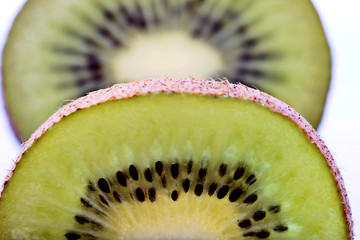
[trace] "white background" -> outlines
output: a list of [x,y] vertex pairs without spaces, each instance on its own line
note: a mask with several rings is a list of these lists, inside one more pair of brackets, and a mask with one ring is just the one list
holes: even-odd
[[[360,130],[360,108],[358,99],[360,88],[360,0],[314,0],[313,2],[319,13],[329,40],[332,51],[333,61],[333,78],[325,113],[319,132],[325,140],[332,152],[342,173],[348,192],[353,213],[353,219],[355,223],[355,232],[356,236],[360,235]],[[20,147],[12,133],[4,109],[1,92],[0,90],[0,182],[6,175],[13,161],[19,152]],[[12,22],[24,0],[0,0],[0,51],[1,51]]]

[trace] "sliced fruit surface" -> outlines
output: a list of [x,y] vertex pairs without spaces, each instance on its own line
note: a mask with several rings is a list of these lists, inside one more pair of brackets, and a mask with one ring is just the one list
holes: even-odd
[[286,104],[257,90],[224,82],[193,80],[165,80],[142,81],[119,85],[90,94],[71,103],[62,108],[42,125],[25,144],[12,175],[5,186],[0,201],[0,239],[235,239],[344,239],[353,239],[351,213],[342,179],[329,150],[309,123]]
[[108,1],[92,0],[28,0],[16,19],[8,37],[3,56],[3,88],[6,105],[15,130],[24,138],[28,138],[34,130],[68,100],[77,98],[93,90],[103,88],[119,83],[159,77],[171,77],[182,78],[190,76],[203,79],[224,78],[233,83],[241,83],[266,92],[282,100],[292,106],[306,118],[316,128],[320,122],[329,86],[331,65],[329,47],[318,16],[311,1],[265,0],[133,0],[112,0]]

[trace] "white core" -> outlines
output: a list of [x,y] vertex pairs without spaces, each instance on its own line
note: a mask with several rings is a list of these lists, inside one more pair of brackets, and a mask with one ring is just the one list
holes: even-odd
[[114,74],[114,79],[123,82],[135,81],[152,78],[168,77],[177,78],[184,78],[191,77],[203,79],[208,79],[223,69],[223,65],[220,52],[210,45],[203,41],[191,38],[188,34],[181,32],[170,32],[137,36],[128,46],[115,53],[111,62],[111,69]]

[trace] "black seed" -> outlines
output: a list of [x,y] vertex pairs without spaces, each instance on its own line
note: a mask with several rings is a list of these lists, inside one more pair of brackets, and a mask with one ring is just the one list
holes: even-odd
[[288,230],[288,227],[283,225],[279,225],[274,228],[273,229],[274,231],[279,232],[283,232]]
[[79,235],[75,233],[66,233],[65,235],[66,239],[71,240],[76,240],[80,238],[80,235]]
[[142,29],[146,28],[147,24],[146,26],[146,21],[143,15],[142,9],[138,6],[140,5],[136,5],[136,16],[133,17],[134,21],[133,25],[138,27],[138,28]]
[[189,179],[185,179],[185,181],[184,179],[182,183],[184,191],[184,192],[188,192],[190,185],[190,180]]
[[82,204],[86,207],[92,207],[92,206],[88,201],[83,198],[80,199],[80,200]]
[[121,186],[122,186],[126,187],[127,185],[127,178],[125,174],[123,172],[119,171],[118,171],[116,175],[117,179],[117,180]]
[[174,190],[171,195],[172,200],[175,201],[177,200],[178,196],[178,192],[175,190]]
[[98,181],[98,185],[101,191],[105,192],[106,193],[110,193],[110,188],[108,183],[104,178],[100,178]]
[[253,38],[249,38],[251,39],[248,39],[242,43],[242,46],[246,48],[251,48],[256,46],[258,42],[257,39]]
[[150,188],[148,191],[149,200],[152,202],[154,202],[156,199],[156,192],[154,188]]
[[155,169],[159,176],[161,176],[163,169],[163,165],[161,161],[159,161],[155,163]]
[[253,236],[255,235],[255,232],[248,232],[243,235],[244,237]]
[[189,161],[187,165],[187,173],[190,174],[192,170],[193,165],[193,161]]
[[131,177],[135,180],[137,181],[139,178],[138,172],[135,166],[133,165],[132,164],[129,168],[129,172]]
[[135,15],[130,14],[128,10],[123,6],[120,7],[120,12],[122,16],[124,16],[125,19],[128,24],[129,25],[130,25],[138,27],[142,29],[146,27],[146,22],[142,14],[141,8],[137,6],[137,10],[138,14],[137,17],[135,13]]
[[249,53],[245,53],[239,56],[238,60],[242,62],[254,61],[252,60],[258,61],[262,61],[270,59],[272,56],[271,54],[267,53],[262,53],[254,55],[254,54]]
[[171,174],[174,179],[176,179],[178,177],[179,173],[179,164],[177,163],[175,163],[171,165]]
[[103,12],[104,17],[108,20],[110,21],[114,21],[115,19],[116,18],[114,13],[109,10],[105,9]]
[[97,56],[93,54],[89,54],[87,57],[87,68],[92,71],[99,71],[101,68],[101,63]]
[[107,200],[101,195],[99,195],[99,197],[100,201],[106,205],[109,205]]
[[244,199],[243,203],[248,204],[252,204],[257,200],[258,196],[256,194],[252,194],[248,196]]
[[137,199],[141,202],[144,202],[145,200],[145,196],[143,190],[141,188],[137,188],[136,191],[136,195]]
[[195,28],[192,32],[192,36],[195,38],[199,38],[201,35],[201,29],[202,28],[199,27]]
[[239,179],[243,176],[245,171],[243,167],[239,167],[234,173],[234,178],[233,176],[234,180],[238,180]]
[[79,216],[75,216],[75,220],[80,224],[82,224],[89,223],[89,222],[85,217]]
[[120,46],[121,44],[121,42],[113,36],[109,29],[108,29],[105,27],[101,26],[97,28],[98,33],[103,37],[107,39],[111,42],[113,46]]
[[202,194],[203,190],[203,185],[201,184],[197,184],[195,187],[194,191],[197,196],[200,196]]
[[274,205],[270,206],[268,210],[272,213],[274,214],[280,212],[281,208],[280,205]]
[[251,185],[257,181],[255,180],[257,180],[255,175],[253,174],[249,176],[246,180],[246,184]]
[[263,230],[255,234],[258,238],[262,239],[267,238],[270,236],[270,232],[266,231],[267,230]]
[[221,186],[218,190],[217,194],[217,198],[220,199],[224,198],[227,194],[229,190],[229,186],[228,185],[225,185]]
[[122,44],[119,40],[114,37],[111,39],[111,41],[112,45],[116,47],[122,46]]
[[116,201],[120,202],[121,204],[121,199],[119,193],[115,191],[114,190],[113,195]]
[[148,168],[147,168],[144,173],[145,177],[148,182],[152,182],[153,180],[151,170]]
[[248,219],[241,221],[238,225],[239,227],[244,228],[249,228],[251,225],[251,221]]
[[235,188],[230,194],[229,198],[230,202],[234,202],[239,199],[243,192],[244,191],[240,188]]
[[238,34],[242,34],[246,33],[246,32],[248,28],[246,25],[241,25],[243,26],[239,26],[236,31]]
[[197,25],[196,26],[194,30],[193,28],[192,35],[193,37],[197,38],[201,36],[202,30],[203,28],[204,30],[204,28],[209,26],[211,22],[211,18],[210,20],[209,17],[205,16],[200,16],[197,21]]
[[243,54],[239,57],[239,61],[245,62],[249,61],[253,59],[253,55],[249,53],[245,53]]
[[208,194],[210,195],[208,196],[212,196],[215,192],[217,188],[218,185],[216,183],[212,183],[209,188]]
[[162,186],[165,188],[166,188],[167,180],[166,182],[166,178],[164,175],[161,179]]
[[223,164],[222,163],[219,167],[219,174],[222,178],[226,173],[227,169],[227,165]]
[[91,191],[95,191],[95,189],[92,182],[89,182],[88,185],[88,189]]
[[99,45],[94,39],[87,37],[82,37],[82,39],[86,45],[88,45],[94,47],[98,47]]
[[207,169],[205,168],[201,168],[199,171],[198,175],[199,179],[199,180],[203,180],[207,173]]
[[261,210],[256,212],[255,212],[253,216],[253,218],[255,221],[259,221],[265,218],[266,214],[266,212]]
[[211,24],[210,29],[210,33],[211,35],[215,34],[215,33],[220,31],[223,27],[224,24],[223,23],[221,20],[214,20],[216,21],[212,21]]
[[97,28],[98,33],[103,36],[106,37],[111,37],[111,33],[107,28],[103,27],[102,28],[101,26]]

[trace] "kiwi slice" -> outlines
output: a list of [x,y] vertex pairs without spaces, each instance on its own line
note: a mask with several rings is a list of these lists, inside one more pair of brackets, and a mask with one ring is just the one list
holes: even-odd
[[342,178],[327,147],[307,121],[286,104],[257,90],[234,84],[202,80],[165,80],[143,81],[117,85],[111,88],[92,93],[63,107],[42,125],[25,144],[12,175],[5,187],[0,200],[0,239],[244,239],[353,239],[351,213]]
[[107,1],[93,0],[28,0],[16,19],[8,37],[3,56],[3,87],[6,104],[13,125],[19,136],[26,138],[43,122],[68,100],[77,98],[93,90],[107,87],[116,83],[160,77],[215,79],[224,78],[233,83],[241,83],[266,92],[282,100],[295,108],[299,112],[316,128],[320,122],[330,81],[330,57],[329,48],[318,16],[310,0],[297,1],[281,0],[256,1],[252,0],[114,0]]

